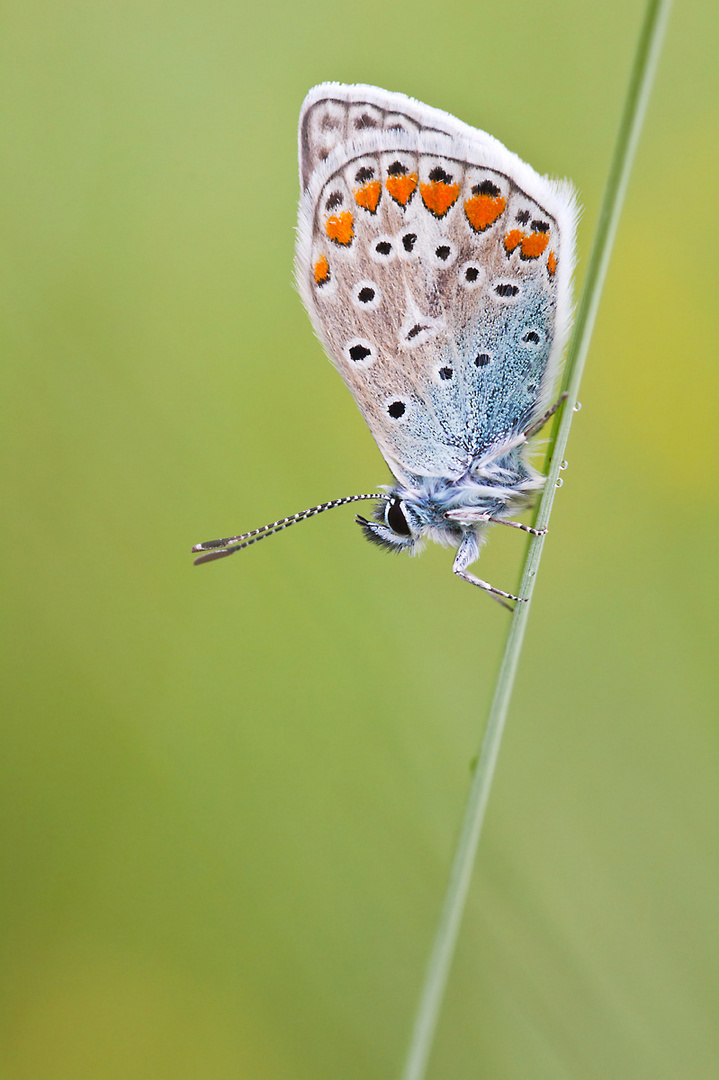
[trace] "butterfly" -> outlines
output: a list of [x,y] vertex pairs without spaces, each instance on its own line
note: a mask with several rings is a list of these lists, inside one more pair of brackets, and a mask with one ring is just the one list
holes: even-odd
[[301,520],[349,502],[376,500],[371,518],[355,517],[368,540],[392,551],[418,552],[427,538],[457,549],[452,571],[502,601],[523,599],[489,584],[470,573],[489,525],[501,524],[537,533],[510,518],[530,505],[545,480],[529,463],[528,443],[562,403],[552,401],[572,318],[572,282],[578,203],[571,183],[544,178],[490,135],[404,95],[369,86],[326,83],[311,89],[303,104],[299,122],[300,195],[296,256],[296,282],[316,334],[349,388],[393,476],[395,483],[382,492],[337,499],[237,536],[195,545],[196,564],[225,557]]

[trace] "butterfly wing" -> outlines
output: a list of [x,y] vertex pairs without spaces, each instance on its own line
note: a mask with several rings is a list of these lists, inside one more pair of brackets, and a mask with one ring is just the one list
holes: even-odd
[[419,477],[459,478],[490,449],[530,425],[544,411],[553,392],[569,325],[577,211],[572,186],[543,178],[492,137],[409,98],[370,87],[325,84],[310,91],[301,111],[299,137],[301,193],[296,262],[298,286],[317,334],[348,385],[393,474],[408,485]]

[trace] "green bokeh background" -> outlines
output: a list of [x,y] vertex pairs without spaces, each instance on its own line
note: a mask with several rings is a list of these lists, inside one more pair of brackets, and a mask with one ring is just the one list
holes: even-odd
[[[32,0],[4,7],[0,77],[3,98],[4,522],[0,1076],[9,1080],[389,1080],[398,1074],[507,625],[506,612],[450,575],[451,553],[435,548],[417,560],[388,558],[362,540],[350,508],[316,520],[228,562],[193,570],[190,543],[254,526],[315,503],[387,482],[384,464],[350,397],[315,340],[292,284],[297,112],[307,88],[326,79],[367,82],[408,93],[490,131],[540,170],[573,177],[582,195],[579,278],[583,274],[642,11],[624,0],[361,4]],[[604,296],[538,586],[524,656],[430,1075],[455,1080],[710,1080],[719,1074],[719,748],[717,744],[717,350],[716,345],[717,5],[688,0],[675,6]],[[482,553],[482,576],[505,588],[516,586],[524,539],[503,529]]]

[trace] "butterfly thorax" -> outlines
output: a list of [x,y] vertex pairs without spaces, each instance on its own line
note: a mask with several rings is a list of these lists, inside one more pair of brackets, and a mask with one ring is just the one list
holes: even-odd
[[371,521],[357,517],[370,541],[395,550],[414,549],[420,540],[427,539],[449,546],[457,547],[467,533],[480,531],[492,520],[507,518],[530,505],[534,495],[542,486],[543,478],[525,462],[518,448],[513,448],[501,456],[488,459],[486,455],[476,459],[466,473],[457,479],[438,477],[412,477],[409,484],[399,483],[387,490],[387,500],[377,504]]

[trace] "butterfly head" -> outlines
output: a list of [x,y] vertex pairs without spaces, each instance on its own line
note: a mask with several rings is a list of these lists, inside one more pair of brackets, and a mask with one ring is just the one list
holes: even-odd
[[390,492],[387,499],[377,504],[371,521],[360,515],[356,515],[356,521],[362,528],[368,540],[386,549],[396,551],[412,551],[425,530],[418,514],[409,501],[397,493]]
[[504,489],[496,496],[488,490],[487,484],[465,478],[462,484],[440,478],[427,478],[424,483],[410,489],[401,485],[388,489],[386,497],[376,504],[370,520],[357,514],[356,521],[362,528],[368,541],[388,550],[419,555],[426,539],[448,547],[458,547],[468,533],[480,535],[494,514],[502,514],[507,494]]
[[356,521],[362,528],[367,539],[376,545],[395,552],[404,551],[413,554],[419,554],[427,538],[448,546],[457,546],[461,541],[464,531],[461,525],[450,518],[439,492],[433,490],[424,492],[408,490],[400,486],[388,491],[386,498],[377,504],[370,520],[357,514]]

